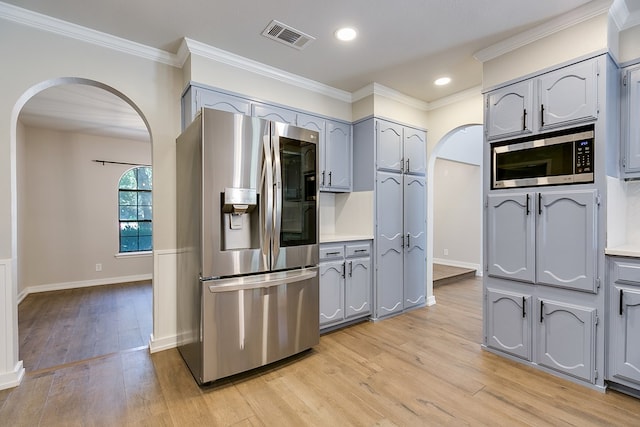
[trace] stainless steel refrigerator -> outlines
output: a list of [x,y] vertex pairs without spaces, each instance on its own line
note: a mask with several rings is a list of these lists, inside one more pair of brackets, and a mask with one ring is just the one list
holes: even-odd
[[319,343],[318,236],[318,209],[319,189],[317,183],[318,133],[281,123],[204,108],[189,127],[178,137],[176,146],[177,164],[177,306],[178,348],[195,379],[202,384],[268,364],[308,349]]

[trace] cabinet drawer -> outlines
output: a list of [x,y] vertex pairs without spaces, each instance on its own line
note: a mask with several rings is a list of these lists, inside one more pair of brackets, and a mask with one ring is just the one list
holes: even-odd
[[640,285],[640,262],[634,262],[619,260],[614,260],[613,263],[612,275],[612,279],[614,283],[630,283]]
[[346,257],[355,257],[370,256],[370,244],[351,244],[346,246]]
[[322,262],[322,260],[327,260],[339,258],[344,258],[344,246],[340,245],[341,246],[328,246],[320,247],[319,252],[319,258]]

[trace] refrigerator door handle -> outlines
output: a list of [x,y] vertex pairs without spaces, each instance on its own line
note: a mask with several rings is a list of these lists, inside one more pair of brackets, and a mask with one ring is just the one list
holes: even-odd
[[305,269],[301,270],[254,276],[247,276],[235,278],[216,280],[216,284],[209,285],[208,288],[211,293],[227,292],[250,289],[268,288],[285,284],[299,282],[311,279],[317,276],[317,269]]
[[270,140],[269,131],[263,138],[264,162],[262,170],[261,179],[263,191],[263,200],[261,201],[264,207],[265,216],[264,217],[262,245],[261,250],[262,250],[263,258],[269,259],[270,255],[270,249],[273,231],[273,173],[272,175],[273,164]]
[[272,263],[272,268],[274,268],[279,255],[280,247],[280,239],[282,208],[282,173],[280,155],[279,135],[275,131],[275,126],[272,122],[272,142],[273,168],[273,204],[274,208],[273,221],[273,234],[272,238],[273,242]]

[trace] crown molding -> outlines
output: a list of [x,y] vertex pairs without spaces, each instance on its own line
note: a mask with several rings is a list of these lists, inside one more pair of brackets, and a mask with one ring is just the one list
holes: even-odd
[[539,26],[511,37],[479,51],[474,54],[474,58],[481,62],[485,62],[500,56],[565,29],[608,12],[611,5],[611,0],[597,0],[588,3],[569,12],[553,19]]
[[223,50],[185,37],[182,45],[186,45],[186,50],[181,47],[179,51],[182,59],[186,60],[185,52],[200,56],[260,75],[295,86],[328,96],[344,102],[352,102],[352,96],[350,92],[344,91],[288,72]]
[[88,28],[55,18],[1,2],[0,3],[0,18],[10,21],[29,26],[40,30],[49,32],[118,51],[173,66],[179,66],[176,56],[168,52]]
[[449,96],[428,103],[428,111],[430,111],[468,99],[474,97],[482,95],[482,87],[479,85],[453,94]]
[[614,0],[610,10],[610,14],[619,31],[624,30],[636,25],[640,24],[640,8],[637,2],[631,6],[633,0]]
[[352,102],[356,102],[371,95],[377,95],[385,97],[420,110],[426,111],[428,108],[428,103],[409,96],[380,84],[374,82],[352,93]]

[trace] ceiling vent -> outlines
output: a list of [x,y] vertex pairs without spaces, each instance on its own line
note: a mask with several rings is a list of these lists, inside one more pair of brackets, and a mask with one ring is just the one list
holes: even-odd
[[266,37],[300,50],[306,48],[309,44],[315,40],[315,38],[275,20],[273,20],[265,29],[261,34]]

